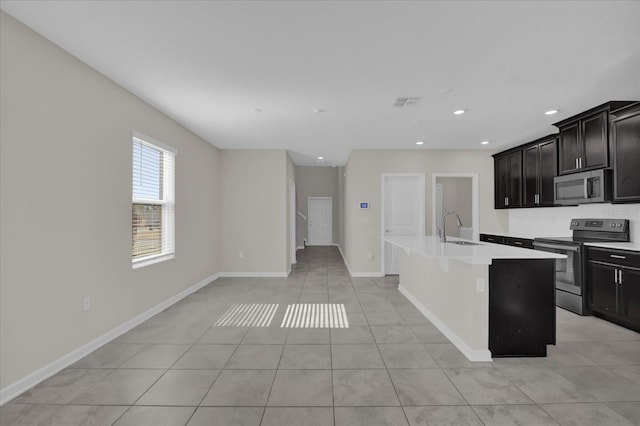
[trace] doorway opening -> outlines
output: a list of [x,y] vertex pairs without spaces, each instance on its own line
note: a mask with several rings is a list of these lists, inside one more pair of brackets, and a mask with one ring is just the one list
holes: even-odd
[[446,174],[432,174],[433,187],[432,196],[433,200],[432,229],[432,235],[438,236],[438,229],[442,229],[442,224],[441,220],[443,212],[450,211],[454,211],[458,213],[462,222],[462,227],[452,225],[447,228],[447,235],[472,240],[479,240],[479,234],[478,180],[478,174],[462,174],[448,173]]

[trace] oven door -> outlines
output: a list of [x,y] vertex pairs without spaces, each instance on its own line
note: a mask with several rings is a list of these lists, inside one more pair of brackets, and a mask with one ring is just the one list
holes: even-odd
[[533,241],[534,249],[549,252],[566,255],[567,259],[556,259],[556,278],[555,282],[557,290],[562,290],[577,295],[582,295],[583,291],[582,286],[582,246],[557,244],[545,242]]

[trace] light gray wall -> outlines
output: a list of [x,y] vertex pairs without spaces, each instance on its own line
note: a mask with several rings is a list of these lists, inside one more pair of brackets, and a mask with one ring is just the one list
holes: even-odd
[[[460,217],[464,227],[472,227],[472,178],[464,177],[457,178],[455,177],[438,177],[435,182],[442,184],[443,194],[443,213],[446,211],[454,211],[458,213]],[[456,220],[451,215],[447,219],[447,235],[458,237],[460,236],[460,230]]]
[[[470,150],[353,150],[350,155],[346,168],[345,193],[345,260],[352,273],[377,274],[381,272],[380,242],[381,226],[381,173],[425,173],[426,209],[426,220],[425,227],[427,234],[431,234],[432,196],[432,173],[471,173],[478,174],[479,197],[479,231],[489,233],[504,233],[508,228],[508,217],[506,211],[494,209],[493,160],[490,152]],[[359,201],[369,201],[370,209],[359,209]],[[373,259],[369,259],[368,253],[373,253]]]
[[338,167],[338,238],[337,242],[342,253],[345,249],[345,183],[346,167]]
[[287,236],[287,161],[288,155],[285,150],[222,150],[221,154],[220,169],[220,242],[221,268],[222,272],[285,273],[288,269]]
[[[4,388],[197,283],[218,272],[218,185],[219,151],[189,131],[6,14],[0,11],[0,259],[0,387]],[[176,259],[135,270],[131,268],[131,195],[132,133],[134,129],[178,149],[176,160]],[[82,299],[91,296],[92,310],[82,312]]]
[[[308,197],[332,197],[332,219],[333,223],[332,236],[334,244],[338,241],[339,229],[339,218],[338,214],[339,204],[339,194],[338,171],[338,167],[304,166],[295,166],[295,173],[297,189],[298,210],[308,218]],[[303,245],[303,241],[307,236],[307,222],[297,214],[297,241],[299,247]]]

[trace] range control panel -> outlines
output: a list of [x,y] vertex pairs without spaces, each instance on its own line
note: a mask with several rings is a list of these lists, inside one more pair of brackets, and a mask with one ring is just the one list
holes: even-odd
[[570,229],[576,231],[588,231],[615,232],[626,233],[629,227],[629,219],[571,219]]

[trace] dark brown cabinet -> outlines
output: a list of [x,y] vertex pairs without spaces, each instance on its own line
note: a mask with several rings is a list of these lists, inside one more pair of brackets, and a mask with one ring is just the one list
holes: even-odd
[[495,166],[495,209],[501,208],[522,207],[522,150],[516,150],[494,156]]
[[600,168],[608,167],[608,111],[605,110],[589,116],[575,122],[572,122],[565,126],[560,127],[559,143],[560,175]]
[[557,174],[557,158],[556,154],[557,146],[555,135],[551,135],[523,148],[523,206],[527,207],[540,206],[554,206],[554,190],[553,179]]
[[617,301],[618,297],[617,276],[617,269],[611,266],[590,261],[588,264],[588,269],[587,274],[590,285],[590,306],[592,310],[611,315],[617,315]]
[[640,332],[640,253],[628,251],[588,247],[587,281],[590,309],[597,315]]
[[523,238],[511,237],[505,237],[505,241],[504,244],[516,247],[531,249],[533,249],[534,248],[532,239]]
[[563,175],[577,172],[609,167],[609,112],[633,103],[628,101],[612,101],[554,124],[560,131],[558,145],[558,174]]
[[491,285],[489,293],[489,340],[488,344],[492,357],[525,356],[546,356],[547,344],[556,344],[555,284],[555,261],[551,259],[495,259],[489,267],[489,281]]
[[482,232],[479,236],[480,241],[484,242],[488,242],[496,244],[508,245],[516,247],[524,248],[533,249],[533,241],[532,239],[513,237],[508,237],[499,235],[487,234],[482,234]]
[[480,241],[485,242],[487,242],[497,244],[505,244],[505,237],[503,236],[488,234],[480,234],[479,237]]
[[611,120],[610,139],[612,156],[613,178],[613,202],[640,202],[640,102],[611,114]]

